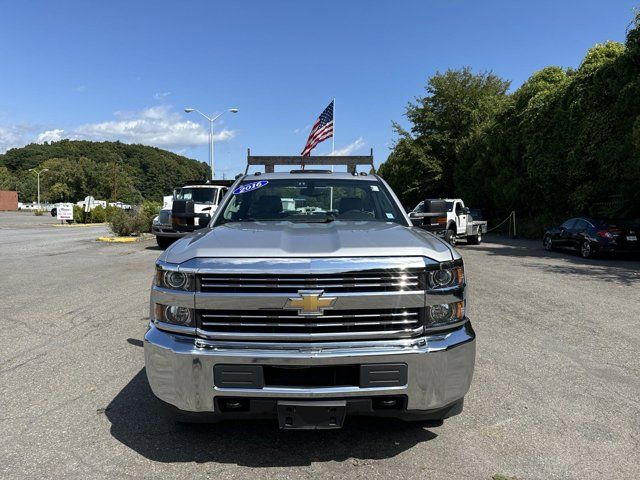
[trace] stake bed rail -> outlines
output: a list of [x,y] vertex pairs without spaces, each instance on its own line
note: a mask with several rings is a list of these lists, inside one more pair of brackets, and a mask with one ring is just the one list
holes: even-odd
[[327,166],[338,165],[346,165],[349,173],[356,173],[356,167],[359,165],[366,165],[371,167],[371,172],[375,174],[375,168],[373,162],[373,150],[371,149],[370,155],[354,156],[258,156],[252,155],[248,149],[247,160],[247,166],[245,170],[245,175],[248,174],[249,167],[256,165],[265,167],[265,173],[274,173],[276,165],[291,165],[300,166],[303,171],[307,165],[323,165]]

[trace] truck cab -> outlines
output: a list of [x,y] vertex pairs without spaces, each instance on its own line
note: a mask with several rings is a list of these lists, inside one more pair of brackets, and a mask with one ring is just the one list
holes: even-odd
[[458,198],[445,198],[447,210],[447,228],[444,234],[445,240],[450,244],[455,245],[458,239],[466,239],[468,244],[477,245],[482,242],[482,235],[487,232],[487,221],[475,220],[470,213],[470,209],[466,207],[462,199]]
[[466,234],[469,210],[464,204],[463,199],[445,199],[447,206],[447,212],[448,228],[455,228],[457,236]]
[[211,180],[209,181],[198,181],[190,182],[175,190],[173,196],[163,197],[163,209],[154,221],[152,227],[152,232],[156,237],[158,245],[162,248],[166,248],[176,240],[207,225],[230,186],[234,182],[225,180]]

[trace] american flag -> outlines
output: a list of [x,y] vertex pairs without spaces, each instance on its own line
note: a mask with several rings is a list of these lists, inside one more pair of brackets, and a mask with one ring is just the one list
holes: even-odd
[[309,156],[313,148],[323,141],[333,136],[333,132],[334,120],[333,116],[334,112],[334,101],[332,101],[319,117],[313,126],[305,146],[301,154],[303,156]]

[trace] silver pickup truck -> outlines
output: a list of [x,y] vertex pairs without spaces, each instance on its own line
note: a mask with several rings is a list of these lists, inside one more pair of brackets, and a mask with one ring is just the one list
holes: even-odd
[[445,242],[412,224],[394,193],[383,179],[374,174],[355,173],[355,165],[370,157],[311,157],[321,164],[345,162],[351,173],[334,173],[329,170],[295,170],[285,173],[273,173],[273,163],[309,162],[308,157],[250,157],[250,164],[265,163],[267,173],[244,175],[235,181],[207,227],[177,241],[158,258],[151,296],[150,322],[144,340],[146,371],[152,391],[181,421],[209,421],[244,418],[276,418],[283,429],[340,428],[346,416],[373,415],[438,423],[462,411],[463,399],[471,384],[475,358],[475,334],[466,313],[466,281],[461,256]]

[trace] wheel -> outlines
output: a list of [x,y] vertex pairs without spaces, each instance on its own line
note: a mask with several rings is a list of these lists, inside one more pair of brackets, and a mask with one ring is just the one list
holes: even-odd
[[477,235],[475,235],[469,236],[467,240],[469,244],[474,245],[479,245],[482,241],[482,233],[479,229]]
[[543,245],[545,250],[550,251],[554,250],[553,242],[551,237],[550,235],[546,235],[543,240]]
[[447,229],[445,233],[445,241],[449,243],[451,246],[455,246],[456,242],[456,234],[455,230],[451,229]]
[[163,249],[165,249],[169,247],[172,243],[174,243],[175,239],[168,237],[166,237],[156,236],[156,240],[159,247]]
[[589,258],[593,256],[593,250],[589,241],[583,241],[580,248],[580,253],[583,258]]

